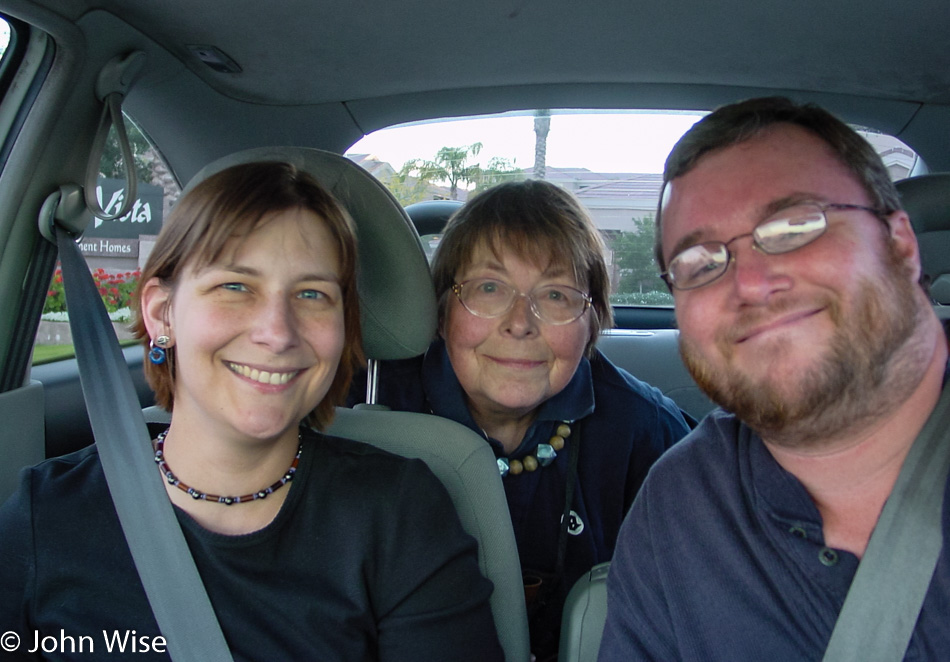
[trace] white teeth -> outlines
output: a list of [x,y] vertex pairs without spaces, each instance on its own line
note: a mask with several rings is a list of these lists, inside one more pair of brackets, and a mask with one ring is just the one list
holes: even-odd
[[291,372],[276,372],[260,371],[241,364],[232,363],[228,363],[228,366],[232,371],[245,377],[263,384],[274,385],[280,385],[285,384],[297,374],[297,371]]

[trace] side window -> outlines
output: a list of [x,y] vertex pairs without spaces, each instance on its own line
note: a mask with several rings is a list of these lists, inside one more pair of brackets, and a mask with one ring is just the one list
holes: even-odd
[[[382,181],[403,205],[434,199],[464,200],[483,188],[509,179],[544,178],[572,192],[587,209],[604,236],[611,279],[611,301],[615,305],[672,307],[673,298],[659,276],[653,253],[655,216],[665,160],[676,141],[702,116],[701,112],[663,111],[615,111],[537,110],[524,112],[396,126],[367,135],[349,149],[347,156]],[[856,127],[880,153],[894,180],[909,176],[918,156],[897,138],[863,127]],[[430,258],[439,242],[439,235],[422,236],[424,249]]]
[[[126,115],[126,127],[135,159],[136,183],[136,199],[129,213],[114,221],[91,220],[80,242],[80,249],[85,258],[120,341],[132,342],[128,326],[132,319],[131,300],[143,265],[162,226],[162,220],[180,194],[180,187],[157,149],[135,123]],[[33,364],[70,357],[74,354],[64,294],[61,270],[57,265],[47,296],[34,347]],[[96,195],[103,209],[108,213],[118,210],[123,203],[126,193],[121,152],[114,127],[107,141],[101,161]]]

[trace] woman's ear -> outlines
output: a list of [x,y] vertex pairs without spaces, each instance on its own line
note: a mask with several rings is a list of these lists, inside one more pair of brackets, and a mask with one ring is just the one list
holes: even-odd
[[141,305],[143,320],[150,339],[154,339],[161,335],[168,336],[171,340],[170,344],[174,344],[174,339],[171,310],[171,288],[163,284],[159,278],[153,276],[143,287],[141,295]]

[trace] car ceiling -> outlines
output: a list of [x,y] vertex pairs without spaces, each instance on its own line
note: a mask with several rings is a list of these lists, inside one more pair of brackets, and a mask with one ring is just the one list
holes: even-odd
[[[328,2],[324,0],[164,0],[157,2],[118,0],[35,0],[53,12],[79,24],[91,53],[152,41],[148,74],[129,100],[129,112],[144,124],[177,171],[187,177],[210,159],[232,150],[263,144],[304,144],[342,152],[366,133],[397,122],[531,108],[659,108],[706,109],[740,98],[777,92],[820,102],[849,120],[901,136],[937,168],[950,169],[950,137],[943,127],[950,119],[950,53],[946,35],[950,22],[950,4],[944,0],[836,2],[827,0],[710,2],[706,0],[485,0],[463,3],[428,0]],[[188,49],[192,45],[217,47],[241,67],[240,73],[216,73]],[[23,0],[6,0],[13,10],[25,6]],[[201,146],[184,137],[202,135]]]

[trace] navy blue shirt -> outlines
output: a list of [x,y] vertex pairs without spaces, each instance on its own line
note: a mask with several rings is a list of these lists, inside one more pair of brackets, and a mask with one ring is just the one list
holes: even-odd
[[[657,462],[641,491],[622,530],[608,580],[608,617],[599,660],[821,660],[859,563],[854,554],[824,546],[821,516],[802,483],[778,464],[759,437],[731,415],[719,410],[708,415],[695,431]],[[950,660],[950,546],[944,546],[905,660]],[[943,531],[950,532],[950,492],[944,492]]]
[[[689,431],[680,409],[659,390],[640,381],[597,352],[592,360],[583,359],[570,382],[563,390],[545,402],[519,448],[509,457],[517,459],[533,453],[539,443],[547,443],[561,421],[571,421],[572,433],[551,465],[502,479],[523,569],[542,575],[555,572],[561,516],[564,510],[571,444],[579,443],[578,465],[566,553],[564,574],[544,618],[553,624],[552,632],[556,634],[563,599],[574,582],[594,565],[611,559],[622,521],[651,466],[661,454]],[[452,368],[443,341],[437,340],[429,349],[420,367],[418,363],[402,363],[397,376],[381,371],[380,403],[398,410],[430,412],[460,422],[484,437],[484,433],[471,417],[462,388]],[[501,442],[485,437],[498,458],[506,455]]]

